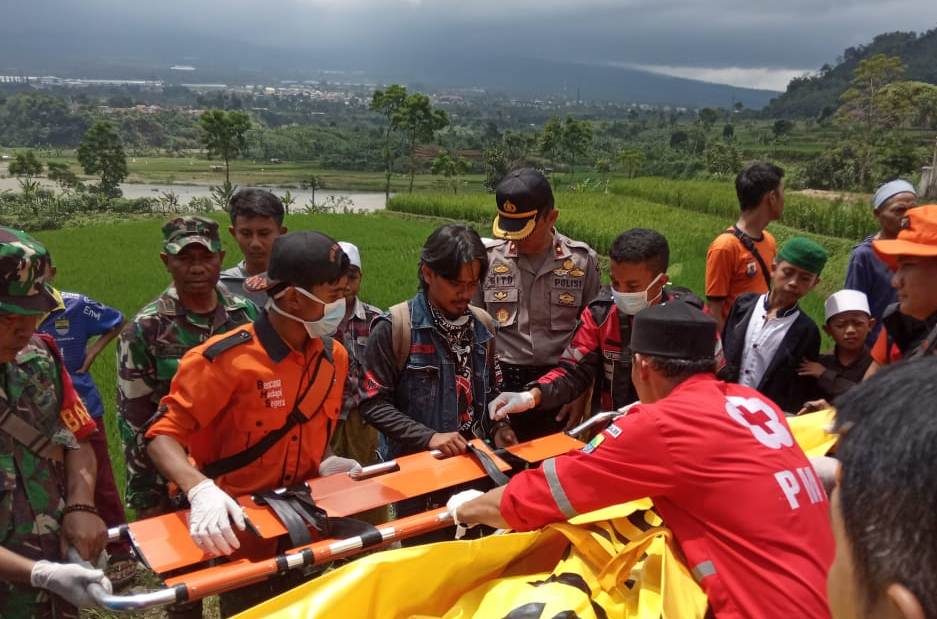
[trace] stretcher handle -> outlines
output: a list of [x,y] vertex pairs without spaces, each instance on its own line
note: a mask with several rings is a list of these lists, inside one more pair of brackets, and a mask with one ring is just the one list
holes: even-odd
[[[357,480],[361,480],[387,473],[399,470],[399,466],[396,460],[392,459],[387,461],[363,467],[360,471],[347,473],[350,478]],[[440,450],[430,450],[430,455],[438,459],[446,457]]]
[[[177,587],[170,587],[153,591],[128,595],[116,595],[109,593],[99,583],[92,583],[87,586],[87,592],[95,601],[98,606],[107,610],[123,612],[138,610],[176,603],[185,599],[185,590]],[[66,552],[66,557],[68,561],[94,570],[94,565],[82,558],[74,546],[69,546]],[[108,531],[110,537],[111,531],[117,531],[122,527],[116,527]]]
[[585,431],[594,427],[614,420],[619,417],[627,415],[631,408],[641,403],[637,400],[614,411],[601,412],[594,415],[566,432],[570,437],[575,437]]
[[[111,611],[122,612],[137,611],[205,597],[238,588],[277,573],[325,563],[357,554],[363,551],[451,525],[453,519],[445,507],[388,523],[378,528],[379,542],[362,535],[315,543],[297,548],[269,560],[243,565],[235,563],[217,566],[211,576],[204,573],[188,575],[189,582],[142,593],[127,595],[108,594],[100,585],[89,585],[88,592],[99,606]],[[69,558],[74,562],[83,560],[75,553]]]
[[109,594],[100,584],[94,583],[88,586],[87,591],[100,607],[110,611],[121,612],[128,612],[168,605],[183,601],[185,597],[185,592],[177,587],[167,588],[135,594],[125,595]]
[[107,529],[107,543],[109,544],[117,542],[127,538],[129,538],[129,528],[127,524],[123,524]]

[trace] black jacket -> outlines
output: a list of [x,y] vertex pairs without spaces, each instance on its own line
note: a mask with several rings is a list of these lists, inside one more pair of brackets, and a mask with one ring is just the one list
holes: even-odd
[[[793,413],[799,411],[805,401],[818,398],[818,390],[815,378],[798,376],[798,368],[805,359],[815,361],[819,359],[820,335],[816,324],[801,310],[795,321],[785,335],[757,388],[761,393],[775,402],[783,411]],[[762,295],[755,293],[747,293],[738,297],[733,305],[723,330],[723,343],[726,365],[719,373],[719,377],[730,382],[738,382],[746,332],[756,306]]]
[[[631,380],[631,356],[630,345],[633,316],[626,315],[616,308],[609,288],[603,288],[582,313],[574,337],[563,353],[557,366],[537,380],[526,385],[527,389],[537,387],[541,389],[541,403],[550,406],[561,406],[576,399],[594,383],[592,406],[595,411],[608,411],[618,409],[639,399]],[[661,303],[682,301],[702,310],[704,302],[686,287],[668,286],[661,291]]]

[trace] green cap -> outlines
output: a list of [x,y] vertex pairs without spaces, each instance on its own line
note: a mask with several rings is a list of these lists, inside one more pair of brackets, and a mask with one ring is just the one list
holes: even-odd
[[797,267],[817,275],[821,273],[828,259],[828,253],[823,247],[808,238],[800,237],[795,237],[788,240],[777,253],[777,261],[785,261]]
[[57,303],[47,283],[51,270],[51,256],[45,247],[23,231],[0,226],[0,313],[10,313],[24,315],[42,315],[54,309]]
[[199,216],[184,216],[174,218],[167,222],[162,229],[164,241],[164,251],[169,254],[176,255],[185,247],[193,243],[197,243],[202,245],[213,253],[221,252],[221,243],[218,230],[218,223],[213,220]]

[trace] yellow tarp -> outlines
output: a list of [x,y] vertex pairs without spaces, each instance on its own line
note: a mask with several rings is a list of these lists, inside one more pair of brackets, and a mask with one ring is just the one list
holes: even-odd
[[[239,615],[239,619],[274,617],[278,619],[353,618],[433,618],[456,619],[506,617],[513,619],[562,617],[652,619],[686,619],[703,618],[707,600],[670,545],[670,534],[656,514],[649,499],[603,509],[535,532],[498,535],[471,541],[456,541],[376,553],[353,562]],[[834,416],[829,410],[788,420],[795,435],[808,456],[825,454],[836,441],[826,431]]]

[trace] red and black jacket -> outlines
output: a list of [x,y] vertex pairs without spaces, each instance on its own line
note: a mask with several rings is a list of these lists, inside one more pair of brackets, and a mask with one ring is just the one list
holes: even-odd
[[[557,408],[576,399],[594,382],[593,405],[601,410],[614,410],[636,401],[638,397],[631,380],[631,359],[630,342],[633,317],[620,312],[614,304],[610,290],[606,286],[580,315],[579,324],[572,340],[561,356],[558,366],[527,387],[539,387],[541,391],[541,406]],[[690,290],[682,287],[664,287],[661,302],[683,301],[703,310],[703,301]]]

